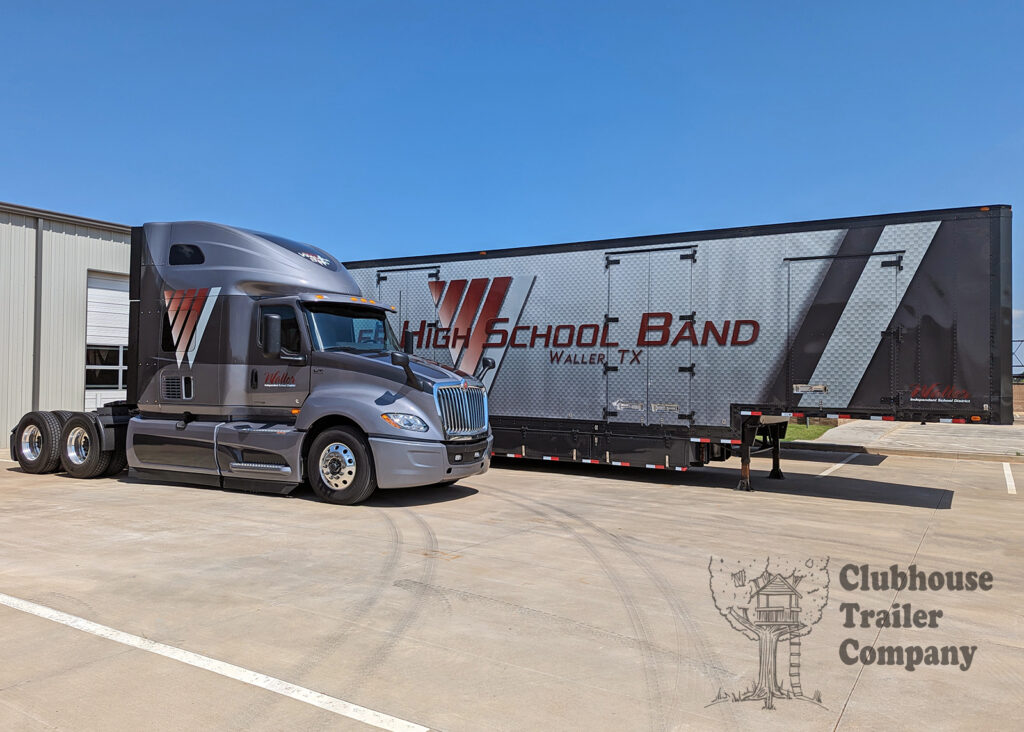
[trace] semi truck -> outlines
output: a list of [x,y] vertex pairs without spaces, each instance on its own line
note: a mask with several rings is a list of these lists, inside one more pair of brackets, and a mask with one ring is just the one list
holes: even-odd
[[25,415],[10,434],[10,454],[27,473],[63,471],[78,479],[117,474],[129,467],[140,477],[252,491],[287,493],[306,481],[320,499],[345,505],[363,501],[376,489],[450,483],[488,470],[492,450],[487,394],[479,375],[493,363],[488,357],[475,362],[476,375],[404,352],[386,316],[396,309],[364,294],[336,258],[320,248],[274,235],[207,222],[148,223],[131,230],[127,398],[91,412],[35,411]]
[[772,478],[781,478],[779,445],[792,418],[1011,424],[1011,207],[993,205],[750,227],[345,263],[362,290],[396,306],[386,317],[420,357],[471,373],[485,357],[497,364],[481,378],[489,393],[495,455],[506,457],[632,466],[679,471],[741,454],[739,489],[750,490],[750,454],[753,447],[772,447]]

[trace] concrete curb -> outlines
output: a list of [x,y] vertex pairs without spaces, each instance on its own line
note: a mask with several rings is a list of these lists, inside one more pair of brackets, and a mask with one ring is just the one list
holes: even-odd
[[865,446],[814,442],[806,441],[782,442],[782,449],[789,449],[882,455],[945,459],[956,460],[967,460],[1024,464],[1024,456],[1006,455],[996,453],[968,452],[882,447],[869,445]]

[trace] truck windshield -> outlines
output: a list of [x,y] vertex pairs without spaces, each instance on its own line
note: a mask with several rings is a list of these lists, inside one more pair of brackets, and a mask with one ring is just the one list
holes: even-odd
[[326,303],[306,305],[306,314],[317,350],[362,352],[399,350],[397,340],[384,312],[376,309]]

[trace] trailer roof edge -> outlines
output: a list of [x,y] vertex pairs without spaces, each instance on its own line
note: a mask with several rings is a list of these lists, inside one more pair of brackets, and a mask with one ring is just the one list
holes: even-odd
[[835,228],[847,228],[875,225],[882,220],[893,224],[918,222],[938,218],[946,219],[999,216],[1012,211],[1009,204],[992,204],[981,206],[950,208],[782,223],[757,225],[660,234],[641,235],[562,243],[508,247],[486,250],[456,252],[433,255],[414,255],[402,257],[346,261],[342,264],[347,268],[385,267],[398,265],[427,264],[539,254],[674,243],[754,236],[760,236]]

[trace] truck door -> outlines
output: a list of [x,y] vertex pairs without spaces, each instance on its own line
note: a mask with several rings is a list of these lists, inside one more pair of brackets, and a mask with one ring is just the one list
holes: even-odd
[[401,339],[404,328],[414,335],[414,354],[433,360],[445,361],[437,356],[447,354],[447,349],[435,349],[433,345],[438,319],[438,311],[434,296],[439,278],[439,267],[433,265],[421,267],[377,271],[378,298],[383,304],[395,307],[396,312],[388,316],[395,333]]
[[[248,389],[250,406],[278,408],[283,412],[298,407],[305,401],[310,389],[310,343],[303,318],[293,304],[266,304],[258,307],[256,324],[257,338],[250,340],[249,371]],[[281,354],[277,357],[269,357],[264,354],[262,348],[263,339],[262,324],[264,314],[278,314],[281,318]]]
[[[862,256],[801,258],[788,261],[789,339],[787,361],[789,403],[793,408],[816,409],[858,409],[874,411],[888,409],[894,396],[891,375],[895,366],[891,361],[896,357],[895,340],[887,330],[897,306],[898,279],[902,257],[897,253],[868,253]],[[880,347],[891,356],[877,373],[881,377],[868,396],[855,405],[852,400],[873,357]],[[826,274],[831,282],[849,284],[852,288],[819,286]]]

